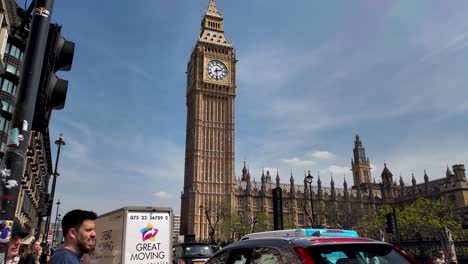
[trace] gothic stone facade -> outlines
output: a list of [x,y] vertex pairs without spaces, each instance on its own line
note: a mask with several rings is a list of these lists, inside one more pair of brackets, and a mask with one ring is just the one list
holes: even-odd
[[[406,186],[401,176],[398,185],[386,164],[381,174],[381,183],[371,182],[371,171],[369,158],[365,156],[365,150],[359,137],[356,136],[354,152],[354,157],[351,162],[354,184],[350,189],[345,179],[341,187],[336,187],[332,177],[329,187],[323,187],[319,175],[315,186],[312,186],[312,196],[315,220],[318,226],[340,228],[354,228],[358,224],[360,216],[385,204],[398,205],[410,203],[420,197],[432,199],[442,198],[455,206],[455,209],[461,209],[468,206],[468,184],[466,180],[464,165],[453,165],[453,172],[447,167],[446,176],[430,181],[428,175],[424,171],[424,183],[417,183],[413,174],[411,185]],[[269,219],[273,219],[272,189],[278,187],[282,188],[284,222],[288,223],[290,227],[311,227],[311,201],[308,183],[304,175],[303,184],[296,185],[292,173],[289,180],[290,184],[280,184],[280,175],[276,174],[276,182],[272,183],[270,172],[262,173],[260,182],[251,181],[250,173],[244,164],[242,175],[236,182],[235,194],[238,214],[246,218],[263,213],[269,215]]]
[[[270,172],[262,173],[260,182],[253,181],[245,165],[240,179],[236,180],[234,171],[235,155],[234,143],[236,82],[235,75],[236,58],[233,45],[225,38],[223,16],[219,11],[214,0],[210,0],[202,21],[200,33],[187,65],[187,85],[186,89],[187,119],[184,185],[181,197],[181,235],[194,235],[198,241],[208,239],[213,224],[218,220],[216,233],[217,239],[221,238],[221,232],[225,219],[218,216],[236,211],[244,219],[250,219],[261,212],[273,218],[272,189],[279,186],[282,190],[284,219],[289,226],[300,227],[310,226],[311,209],[309,187],[304,178],[303,184],[295,184],[292,174],[288,184],[280,184],[280,175],[276,175],[276,183],[272,182]],[[342,187],[336,187],[332,178],[329,187],[323,187],[319,176],[312,188],[314,214],[316,223],[322,226],[349,228],[353,226],[363,212],[376,209],[381,204],[410,202],[418,197],[444,197],[453,202],[457,208],[464,208],[468,203],[468,188],[463,165],[453,165],[453,174],[448,168],[446,177],[430,181],[425,174],[425,182],[417,184],[413,176],[412,185],[406,186],[401,178],[398,186],[386,165],[381,175],[382,183],[371,182],[371,168],[360,138],[356,136],[353,160],[351,162],[354,185],[349,189],[345,180]]]

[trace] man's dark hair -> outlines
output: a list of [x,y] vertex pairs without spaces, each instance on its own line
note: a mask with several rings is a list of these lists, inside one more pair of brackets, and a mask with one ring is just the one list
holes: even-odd
[[71,211],[66,214],[65,215],[62,220],[62,228],[64,236],[67,234],[69,229],[73,228],[77,230],[80,228],[84,221],[89,220],[94,220],[97,218],[97,214],[95,212],[76,209]]

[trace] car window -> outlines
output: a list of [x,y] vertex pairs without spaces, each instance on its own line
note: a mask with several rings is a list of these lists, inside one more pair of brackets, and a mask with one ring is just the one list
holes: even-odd
[[229,251],[225,251],[216,256],[211,258],[207,263],[208,264],[223,264],[227,263],[227,258],[229,255]]
[[234,249],[236,250],[232,250],[226,263],[229,264],[252,264],[252,249]]
[[211,247],[208,245],[187,245],[185,246],[184,247],[184,256],[189,257],[208,257],[212,255],[213,253]]
[[284,262],[282,262],[280,253],[275,249],[271,248],[256,248],[254,254],[254,264],[280,264]]
[[317,263],[324,264],[411,264],[404,257],[395,251],[393,249],[390,245],[380,244],[371,244],[367,245],[359,244],[335,244],[331,245],[323,245],[313,246],[306,249],[309,254]]

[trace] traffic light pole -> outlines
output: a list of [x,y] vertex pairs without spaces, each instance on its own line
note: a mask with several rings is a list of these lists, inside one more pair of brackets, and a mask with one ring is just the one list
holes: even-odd
[[399,233],[397,218],[396,211],[395,207],[393,206],[392,208],[393,218],[395,225],[395,231],[397,239],[398,244],[399,246],[401,245],[401,241]]
[[[13,221],[18,221],[15,216],[21,182],[25,165],[31,134],[31,127],[41,75],[41,70],[43,63],[50,23],[50,18],[53,8],[54,0],[38,0],[32,19],[30,32],[26,47],[25,55],[20,82],[18,88],[18,95],[16,101],[16,106],[13,113],[5,155],[4,159],[5,163],[5,167],[2,171],[0,194],[1,205],[0,220],[6,220],[9,225],[13,226]],[[9,239],[5,239],[0,242],[0,263],[6,263],[7,257],[7,251]]]

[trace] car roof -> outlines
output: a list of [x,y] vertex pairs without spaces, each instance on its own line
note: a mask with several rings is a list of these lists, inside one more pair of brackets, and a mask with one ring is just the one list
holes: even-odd
[[264,246],[265,247],[284,247],[293,244],[299,245],[305,247],[329,244],[373,244],[392,245],[388,243],[367,238],[357,237],[359,238],[343,237],[264,237],[266,238],[261,238],[249,240],[243,240],[230,244],[222,249],[230,249],[248,247]]
[[172,245],[175,246],[191,246],[196,245],[211,246],[211,244],[202,242],[182,242],[184,243],[179,243]]

